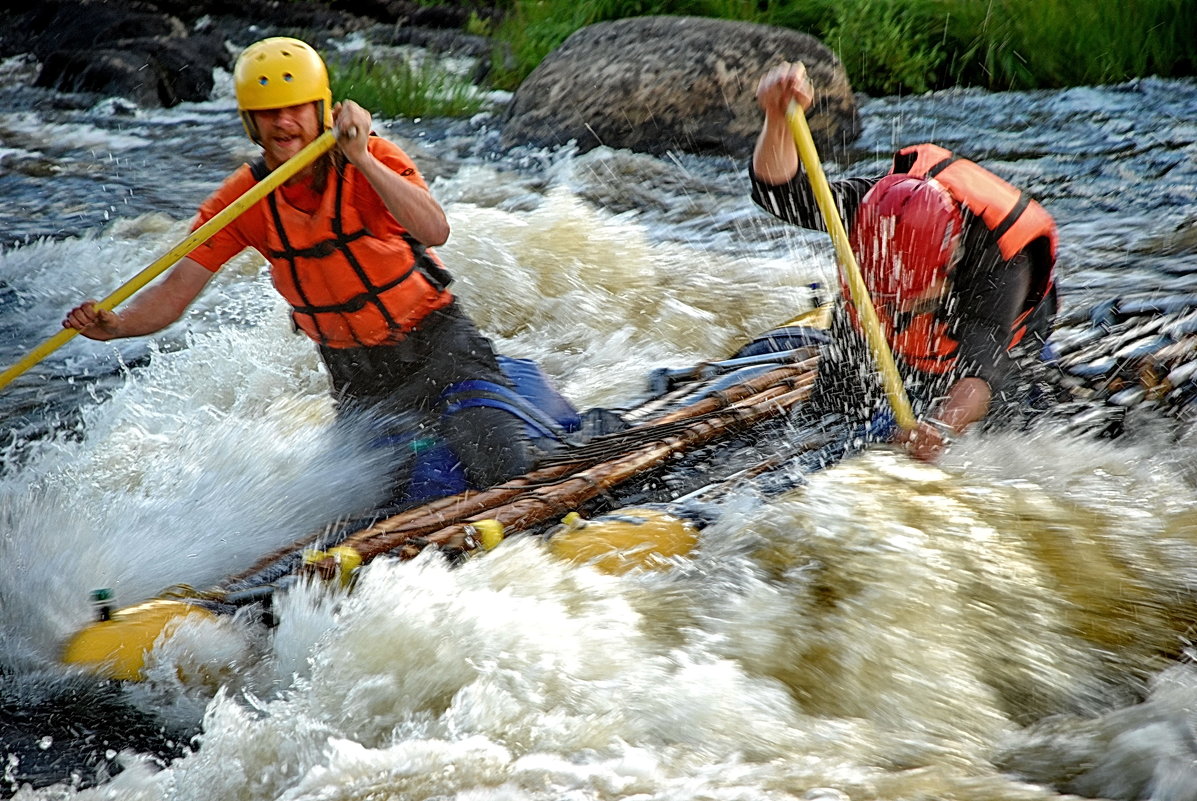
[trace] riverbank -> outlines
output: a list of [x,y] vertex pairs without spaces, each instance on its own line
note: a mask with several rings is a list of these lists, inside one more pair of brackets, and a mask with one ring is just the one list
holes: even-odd
[[579,29],[600,22],[645,15],[692,15],[760,23],[809,33],[830,47],[842,60],[855,90],[873,96],[916,93],[952,87],[978,87],[993,90],[1052,88],[1116,83],[1142,77],[1185,77],[1197,74],[1197,4],[1189,0],[1146,0],[1131,7],[1104,1],[1081,5],[1067,0],[1001,0],[980,4],[967,0],[753,0],[649,0],[631,5],[608,0],[448,0],[429,4],[403,0],[197,0],[146,0],[126,9],[91,0],[53,0],[16,7],[0,37],[0,57],[31,53],[45,64],[41,84],[63,91],[111,91],[157,101],[164,105],[207,98],[210,66],[228,67],[229,56],[222,44],[242,46],[263,35],[285,34],[321,42],[383,26],[391,43],[410,43],[441,52],[464,53],[480,61],[474,78],[487,88],[514,90],[545,57]]
[[1130,6],[1106,0],[1082,4],[1065,0],[996,0],[984,3],[967,0],[769,0],[648,0],[633,5],[607,0],[513,0],[496,30],[496,39],[514,55],[515,67],[496,78],[502,88],[512,88],[574,30],[598,22],[634,15],[679,14],[720,17],[796,29],[816,36],[840,56],[856,90],[873,95],[907,94],[970,85],[994,90],[1050,88],[1115,83],[1139,77],[1185,77],[1197,70],[1197,4],[1187,0],[1147,0]]

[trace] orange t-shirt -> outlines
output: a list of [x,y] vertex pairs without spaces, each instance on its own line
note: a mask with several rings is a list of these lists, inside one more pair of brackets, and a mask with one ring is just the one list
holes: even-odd
[[[271,224],[268,202],[263,198],[190,253],[188,257],[215,273],[229,260],[249,246],[261,251]],[[351,165],[347,165],[346,203],[358,210],[370,230],[381,236],[398,235],[404,231],[367,180]],[[198,228],[224,209],[256,184],[249,165],[243,165],[225,180],[223,184],[201,204],[191,229]],[[407,180],[426,190],[427,185],[410,158],[399,146],[378,136],[370,136],[368,143],[369,153]],[[320,204],[321,195],[313,191],[307,181],[280,187],[273,192],[279,200],[301,210],[315,210]],[[333,191],[335,182],[330,175],[326,191]]]

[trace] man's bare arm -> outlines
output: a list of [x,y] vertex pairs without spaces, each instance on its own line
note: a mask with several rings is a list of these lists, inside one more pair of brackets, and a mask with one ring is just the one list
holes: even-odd
[[186,257],[175,264],[161,281],[144,289],[120,312],[97,308],[95,299],[88,299],[70,311],[63,321],[63,328],[75,328],[83,336],[100,341],[145,335],[159,331],[179,319],[187,308],[201,292],[213,275],[207,268]]

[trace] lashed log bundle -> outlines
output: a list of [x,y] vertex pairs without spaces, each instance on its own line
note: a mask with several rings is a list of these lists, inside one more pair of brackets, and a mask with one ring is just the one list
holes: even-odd
[[[507,530],[516,531],[532,527],[571,510],[596,496],[656,467],[672,456],[784,413],[808,396],[816,374],[815,357],[791,365],[783,366],[717,392],[700,401],[619,433],[599,438],[560,457],[559,461],[510,483],[481,492],[467,492],[408,511],[379,522],[347,538],[343,544],[356,550],[367,561],[397,549],[400,556],[410,557],[428,544],[467,549],[473,546],[469,533],[470,524],[483,519],[497,519]],[[308,567],[321,575],[335,572],[336,566],[327,558]]]
[[[522,530],[539,524],[555,516],[559,516],[596,497],[601,493],[660,465],[671,456],[706,443],[735,429],[741,429],[778,415],[809,396],[813,375],[810,381],[796,389],[780,394],[765,392],[760,395],[762,399],[751,405],[739,404],[730,408],[728,413],[696,422],[679,435],[569,477],[551,488],[536,490],[505,506],[487,511],[485,518],[497,520],[506,529]],[[454,549],[473,549],[470,525],[471,521],[455,524],[423,538],[424,543]]]

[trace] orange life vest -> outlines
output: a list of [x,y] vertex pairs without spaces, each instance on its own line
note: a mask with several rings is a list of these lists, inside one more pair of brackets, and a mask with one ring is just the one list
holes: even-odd
[[[454,297],[446,288],[452,278],[434,253],[405,232],[383,238],[370,231],[352,204],[343,202],[354,181],[367,180],[350,164],[329,173],[333,179],[320,197],[320,206],[309,215],[276,198],[277,190],[267,197],[270,223],[264,253],[271,266],[271,277],[275,287],[292,306],[292,317],[297,327],[317,342],[333,348],[345,348],[393,344],[401,340],[431,312],[449,305]],[[264,163],[252,166],[258,180],[264,175]]]
[[[1032,268],[1032,282],[1021,313],[1014,323],[1007,348],[1013,348],[1026,333],[1026,319],[1051,292],[1053,267],[1056,259],[1057,237],[1054,220],[1038,202],[989,171],[936,145],[923,144],[905,148],[897,153],[891,173],[906,173],[917,177],[934,178],[947,189],[957,203],[966,208],[992,231],[1002,257],[1008,261],[1025,250]],[[893,311],[880,304],[876,310],[894,354],[915,369],[928,373],[943,374],[954,368],[959,343],[948,334],[948,324],[932,312],[902,316],[907,323],[897,331]],[[849,308],[851,319],[859,329],[854,308]]]

